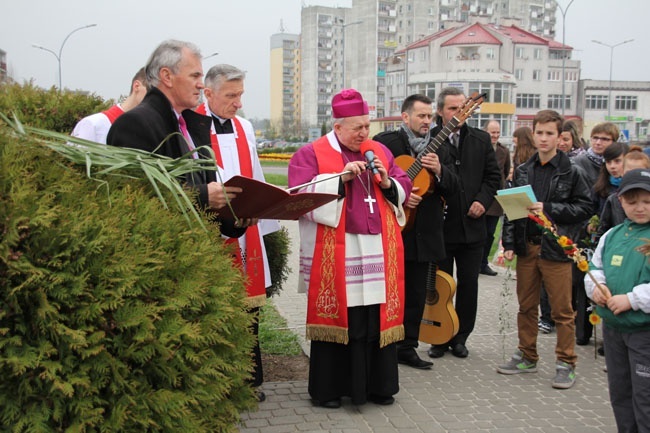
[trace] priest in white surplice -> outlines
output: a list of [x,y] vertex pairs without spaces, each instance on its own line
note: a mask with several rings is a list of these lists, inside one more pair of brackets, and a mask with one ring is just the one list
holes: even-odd
[[[340,177],[310,185],[302,190],[339,194],[341,198],[300,217],[300,284],[308,289],[307,338],[311,340],[309,384],[309,392],[314,404],[329,408],[341,407],[341,397],[350,397],[353,404],[358,405],[370,401],[381,405],[392,404],[399,389],[396,343],[404,338],[403,318],[404,308],[404,263],[400,227],[405,222],[402,205],[407,199],[412,187],[408,176],[396,165],[391,152],[380,143],[368,140],[369,128],[368,105],[355,89],[345,89],[332,98],[333,131],[299,150],[290,161],[288,174],[290,187],[331,176],[335,173],[348,172]],[[374,174],[365,158],[369,149],[374,155]]]
[[[224,64],[214,66],[206,73],[204,94],[206,101],[194,111],[212,119],[210,142],[224,182],[236,175],[240,175],[258,180],[265,181],[261,165],[258,158],[254,130],[250,122],[236,115],[237,111],[242,108],[241,98],[244,91],[245,72],[233,66]],[[240,253],[235,262],[241,267],[247,278],[248,305],[252,313],[258,316],[259,307],[266,302],[266,288],[272,284],[263,236],[281,229],[277,220],[261,220],[256,224],[248,226],[245,235],[238,238],[230,238],[227,242],[238,243]],[[263,381],[263,372],[258,341],[254,349],[255,369],[252,381],[253,386],[260,386]],[[257,337],[258,331],[257,319],[252,330]],[[261,402],[266,397],[259,391],[258,397]]]

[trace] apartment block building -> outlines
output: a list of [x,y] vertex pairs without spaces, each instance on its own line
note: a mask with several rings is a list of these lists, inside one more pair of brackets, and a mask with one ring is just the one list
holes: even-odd
[[617,123],[631,141],[647,141],[650,104],[650,82],[611,82],[581,79],[581,63],[573,58],[573,47],[555,41],[557,4],[554,0],[353,0],[351,8],[308,6],[302,8],[300,46],[300,111],[303,128],[316,127],[331,123],[330,99],[342,88],[353,87],[360,91],[369,104],[373,133],[398,125],[401,105],[407,95],[415,93],[426,94],[433,98],[446,86],[462,87],[468,95],[475,91],[487,93],[487,100],[469,122],[475,126],[482,126],[487,119],[500,121],[505,143],[518,126],[530,126],[535,113],[542,109],[553,109],[578,122],[587,138],[594,124],[607,120]]
[[301,96],[301,64],[300,35],[285,33],[279,33],[271,36],[270,65],[270,87],[271,91],[270,104],[270,121],[273,129],[286,135],[300,136],[302,127],[301,116],[301,106],[300,102]]
[[369,103],[371,117],[384,117],[390,114],[388,108],[395,98],[387,93],[387,72],[394,59],[396,51],[443,29],[454,27],[479,19],[485,22],[499,23],[515,16],[519,26],[527,26],[529,32],[550,37],[554,35],[556,3],[551,0],[504,0],[498,1],[476,0],[352,0],[352,8],[335,8],[319,6],[303,7],[301,17],[302,82],[301,93],[302,99],[301,110],[304,123],[315,126],[330,122],[329,102],[334,94],[344,87],[353,87],[359,90]]
[[5,51],[0,49],[0,82],[2,82],[6,80],[8,76],[7,67],[7,62],[6,58],[7,54]]

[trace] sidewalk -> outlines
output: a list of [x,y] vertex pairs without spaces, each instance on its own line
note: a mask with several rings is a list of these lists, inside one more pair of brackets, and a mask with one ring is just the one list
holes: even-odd
[[[307,390],[307,381],[265,383],[262,387],[268,399],[259,405],[258,411],[244,414],[240,428],[241,433],[322,432],[354,433],[359,432],[393,433],[438,432],[515,432],[574,433],[615,432],[616,428],[609,401],[603,357],[594,358],[594,346],[576,346],[578,357],[576,386],[568,390],[556,390],[551,387],[555,361],[554,349],[556,334],[538,335],[538,349],[540,354],[539,373],[507,376],[496,373],[496,366],[511,355],[517,345],[515,281],[509,281],[510,295],[504,297],[502,293],[506,270],[499,269],[499,275],[494,277],[480,275],[479,280],[479,308],[476,328],[467,343],[470,357],[463,359],[455,358],[449,353],[434,361],[433,370],[418,370],[400,365],[400,391],[393,406],[378,406],[370,403],[363,406],[354,406],[344,399],[342,408],[333,410],[312,406]],[[303,341],[306,304],[305,295],[296,293],[297,276],[294,271],[281,294],[271,300],[300,337],[304,350],[308,354],[308,342]],[[284,221],[292,239],[292,269],[298,269],[298,223],[293,221]],[[503,338],[499,319],[500,305],[507,301],[506,315],[510,326]],[[424,344],[418,349],[421,357],[429,359],[426,353],[428,345]]]

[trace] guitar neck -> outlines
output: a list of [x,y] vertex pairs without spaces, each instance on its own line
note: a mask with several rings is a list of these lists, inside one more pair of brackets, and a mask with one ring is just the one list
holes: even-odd
[[415,160],[406,172],[412,182],[422,169],[421,158],[426,155],[437,150],[444,142],[459,123],[459,120],[453,117],[443,128],[436,136],[431,139],[425,150],[418,155]]

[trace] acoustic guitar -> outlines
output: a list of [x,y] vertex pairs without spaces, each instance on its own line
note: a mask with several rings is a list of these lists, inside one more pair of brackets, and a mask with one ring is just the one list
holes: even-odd
[[[451,132],[474,113],[473,112],[480,106],[487,94],[484,93],[480,95],[476,92],[467,98],[457,112],[453,117],[436,136],[432,138],[424,150],[415,159],[409,155],[401,155],[395,158],[395,163],[404,170],[412,182],[413,186],[420,189],[411,193],[421,196],[432,192],[430,174],[422,168],[421,158],[429,153],[434,152],[443,144]],[[417,209],[405,208],[406,223],[401,230],[408,230],[412,228]]]
[[459,322],[458,317],[453,305],[452,300],[456,290],[456,285],[454,279],[448,274],[437,269],[436,265],[430,263],[427,276],[426,287],[426,297],[424,310],[420,325],[419,336],[419,340],[426,343],[438,345],[447,343],[459,332]]

